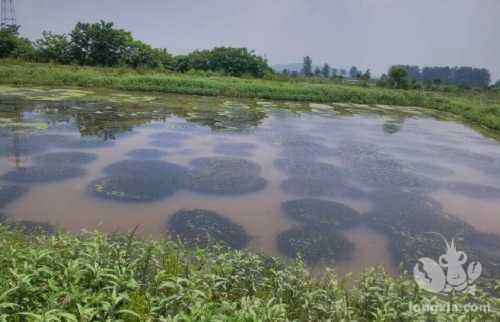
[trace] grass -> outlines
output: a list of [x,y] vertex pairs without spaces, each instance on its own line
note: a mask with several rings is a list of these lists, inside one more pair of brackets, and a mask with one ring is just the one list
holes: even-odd
[[0,83],[21,85],[72,86],[140,91],[248,98],[316,102],[322,103],[343,102],[362,104],[376,104],[423,107],[454,114],[469,122],[491,129],[500,130],[500,96],[497,91],[484,92],[466,91],[455,93],[429,91],[401,90],[338,84],[334,83],[329,84],[298,81],[252,79],[216,76],[211,77],[188,74],[181,74],[153,71],[140,71],[128,69],[99,68],[27,63],[4,60],[0,62]]
[[[137,239],[133,235],[106,235],[99,233],[83,233],[77,236],[61,233],[50,237],[42,235],[26,236],[0,226],[0,321],[325,321],[492,321],[500,319],[497,309],[500,301],[479,292],[474,296],[453,294],[446,297],[435,296],[424,292],[408,277],[392,278],[381,271],[369,270],[359,278],[354,287],[348,287],[331,272],[320,278],[311,277],[301,262],[284,263],[279,260],[247,252],[216,248],[208,250],[188,249],[176,242],[165,240],[154,241]],[[419,312],[413,308],[434,304],[442,305],[453,304],[458,308],[466,304],[484,305],[488,310],[472,312]]]

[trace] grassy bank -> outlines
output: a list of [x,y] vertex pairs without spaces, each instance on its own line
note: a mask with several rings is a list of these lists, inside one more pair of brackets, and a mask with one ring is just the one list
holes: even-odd
[[22,85],[70,86],[173,93],[251,98],[318,102],[322,103],[345,102],[363,104],[379,104],[409,106],[419,106],[452,113],[468,121],[491,129],[500,130],[500,96],[496,94],[472,94],[474,92],[452,93],[427,92],[410,90],[408,91],[337,84],[316,84],[312,83],[226,77],[212,77],[184,74],[150,72],[121,69],[83,67],[41,64],[17,63],[10,61],[0,61],[0,83]]
[[[495,311],[499,302],[482,294],[453,296],[441,298],[422,292],[409,278],[393,279],[378,271],[369,271],[361,277],[354,288],[348,288],[332,274],[318,280],[311,278],[299,262],[285,264],[277,260],[245,252],[222,250],[189,250],[172,241],[145,241],[122,235],[107,236],[97,233],[90,233],[78,236],[67,235],[27,237],[18,233],[9,231],[0,225],[0,321],[158,321],[162,320],[189,321],[285,321],[289,320],[308,321],[491,321],[500,319],[500,314]],[[490,312],[456,313],[441,312],[425,313],[415,311],[416,305],[453,303],[459,305],[472,302],[490,308]]]

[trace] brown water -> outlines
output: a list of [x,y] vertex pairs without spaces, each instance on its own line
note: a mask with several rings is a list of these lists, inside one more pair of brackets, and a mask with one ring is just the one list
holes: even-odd
[[[214,211],[242,227],[250,237],[248,249],[271,255],[284,255],[278,246],[277,236],[288,229],[307,226],[286,215],[281,202],[308,197],[339,202],[359,212],[361,217],[360,224],[334,230],[354,245],[348,257],[334,260],[311,261],[311,265],[335,267],[340,273],[362,271],[366,266],[381,265],[395,275],[398,257],[391,252],[391,241],[398,248],[396,237],[370,223],[371,212],[384,206],[378,196],[395,192],[416,195],[434,200],[440,204],[443,212],[464,221],[479,233],[500,234],[500,144],[457,122],[437,120],[416,109],[405,109],[398,113],[383,107],[363,107],[308,104],[292,104],[244,101],[238,102],[196,97],[165,96],[165,104],[88,103],[64,101],[24,100],[20,97],[0,96],[0,182],[27,187],[27,192],[4,205],[2,212],[6,221],[46,222],[70,232],[98,229],[105,232],[126,231],[138,226],[141,235],[161,238],[168,235],[167,224],[172,215],[179,210],[205,209]],[[203,157],[243,158],[260,165],[260,176],[266,180],[266,186],[249,193],[229,194],[208,193],[184,187],[159,200],[143,202],[126,202],[99,198],[89,192],[89,183],[103,176],[107,166],[128,158],[127,153],[138,148],[150,148],[167,152],[159,159],[192,169],[191,160]],[[36,163],[36,156],[58,151],[78,151],[95,154],[95,160],[79,167],[86,171],[82,176],[52,182],[17,182],[16,178],[2,176],[17,168],[28,168]],[[300,183],[286,189],[282,182],[288,178],[310,179],[307,169],[312,162],[328,163],[338,169],[342,179],[332,176],[331,182],[334,187],[305,189]],[[93,138],[115,144],[97,148],[70,147],[63,144],[38,142],[35,150],[29,145],[30,138],[47,134],[63,135],[67,139]],[[154,135],[162,132],[187,134],[183,138],[162,147],[153,145]],[[242,151],[230,151],[234,155],[221,154],[217,144],[249,143],[251,148]],[[279,167],[275,160],[284,158],[304,168],[294,172]],[[329,172],[319,174],[323,184],[330,181]],[[450,184],[459,182],[461,189]],[[476,184],[464,188],[464,183]],[[335,186],[338,179],[342,186]]]

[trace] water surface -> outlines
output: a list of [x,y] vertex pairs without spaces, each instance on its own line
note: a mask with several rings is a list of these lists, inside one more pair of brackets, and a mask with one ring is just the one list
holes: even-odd
[[[205,242],[203,227],[191,227],[189,231],[174,230],[170,221],[176,212],[205,209],[217,215],[196,218],[196,225],[212,225],[221,235],[237,231],[248,237],[234,244],[267,254],[292,257],[300,252],[312,267],[334,266],[339,272],[359,272],[368,266],[381,265],[396,275],[400,260],[408,270],[421,255],[433,256],[444,250],[444,244],[426,232],[439,232],[447,238],[461,240],[469,253],[494,264],[499,257],[497,236],[500,232],[500,145],[463,124],[416,108],[390,108],[382,106],[367,106],[251,101],[168,95],[147,96],[113,93],[104,101],[84,91],[3,88],[0,97],[0,201],[3,220],[46,223],[71,232],[96,229],[107,232],[126,231],[138,226],[141,235],[159,238],[173,234],[197,234],[197,242]],[[298,199],[299,214],[287,212],[282,203]],[[498,276],[493,264],[486,268],[488,276]],[[342,206],[352,209],[340,218]],[[320,201],[332,201],[323,208],[318,207]],[[331,208],[331,219],[320,214],[328,213]]]

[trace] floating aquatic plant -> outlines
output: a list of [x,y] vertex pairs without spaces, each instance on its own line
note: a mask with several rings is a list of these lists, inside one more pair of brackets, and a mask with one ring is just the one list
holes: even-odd
[[213,130],[220,131],[229,131],[238,132],[250,130],[258,126],[267,115],[261,108],[247,106],[243,104],[239,104],[235,102],[229,102],[222,107],[203,107],[197,106],[188,114],[187,118],[189,121],[208,126]]
[[214,148],[214,152],[218,154],[222,154],[232,156],[238,156],[240,157],[249,156],[253,153],[250,152],[257,147],[255,145],[251,143],[218,143]]
[[168,152],[156,149],[135,149],[130,151],[125,155],[133,159],[138,160],[149,160],[160,159],[166,156]]
[[323,197],[345,197],[355,199],[359,199],[366,198],[367,193],[366,192],[351,185],[342,180],[331,178],[299,177],[290,177],[282,181],[280,185],[281,189],[287,193],[299,196]]
[[89,185],[88,189],[94,196],[106,199],[129,202],[147,202],[159,200],[169,196],[186,185],[188,174],[187,169],[179,165],[158,160],[123,160],[105,167],[104,171],[108,176],[94,180]]
[[355,210],[347,206],[337,202],[325,200],[309,198],[304,199],[300,199],[283,202],[281,206],[285,213],[292,218],[307,225],[328,226],[339,229],[343,229],[350,228],[360,223],[361,219],[361,215]]
[[482,234],[465,222],[443,211],[439,203],[420,194],[403,192],[386,192],[375,193],[374,209],[365,215],[370,225],[384,233],[388,236],[390,249],[396,261],[403,264],[405,269],[411,270],[418,259],[422,257],[438,258],[443,252],[443,241],[441,235],[449,240],[454,239],[461,249],[467,252],[471,260],[480,260],[485,267],[485,277],[500,276],[500,270],[496,264],[500,259],[498,252],[491,252],[486,249],[500,248],[500,236]]
[[189,189],[198,192],[213,194],[232,195],[254,192],[263,189],[267,183],[265,179],[259,176],[261,169],[259,165],[252,161],[237,158],[221,157],[207,158],[194,159],[190,164],[194,169],[190,172]]
[[335,150],[321,143],[315,142],[286,142],[281,145],[283,149],[281,155],[287,158],[300,158],[298,159],[310,158],[311,156],[318,157],[332,156],[335,155]]
[[338,232],[328,227],[308,226],[303,227],[298,227],[287,230],[279,234],[277,238],[278,247],[282,253],[291,258],[302,257],[307,263],[316,263],[322,261],[339,260],[348,259],[350,254],[355,246]]
[[45,165],[84,165],[92,162],[97,159],[97,155],[91,153],[79,152],[53,152],[45,154],[42,155],[38,155],[33,158],[34,162]]
[[7,181],[27,183],[44,183],[62,181],[68,179],[76,178],[84,175],[84,169],[67,165],[43,165],[38,166],[34,166],[22,168],[17,168],[8,172],[2,176],[0,178]]
[[114,176],[130,176],[148,179],[159,179],[179,188],[184,186],[187,178],[188,169],[180,165],[159,160],[122,160],[105,167],[103,171],[107,174]]
[[454,171],[447,167],[441,166],[434,164],[423,162],[408,162],[410,163],[405,163],[405,167],[410,171],[417,174],[424,175],[434,178],[438,178],[450,176],[454,174]]
[[181,210],[172,215],[168,223],[168,231],[173,238],[178,238],[186,244],[190,246],[206,247],[217,243],[221,243],[226,246],[237,249],[244,248],[250,239],[242,227],[234,223],[220,214],[209,210],[198,209],[192,210]]
[[80,138],[74,139],[66,143],[60,145],[60,147],[64,148],[73,149],[87,149],[104,148],[113,146],[116,143],[112,140],[105,140],[101,138],[93,137],[82,137]]
[[342,170],[334,165],[328,163],[299,159],[288,159],[285,158],[281,159],[276,159],[273,163],[275,167],[283,171],[289,175],[289,176],[305,178],[315,178],[330,179],[338,181],[342,179],[343,175]]
[[354,142],[346,142],[339,147],[338,155],[344,165],[344,173],[352,180],[356,181],[360,184],[375,188],[381,188],[394,190],[430,191],[438,188],[439,184],[431,178],[408,171],[401,162],[380,151],[375,147],[364,143]]
[[94,196],[103,199],[125,202],[147,202],[158,201],[171,195],[179,189],[179,185],[177,183],[168,181],[161,177],[156,178],[152,177],[146,177],[126,175],[112,175],[97,179],[91,182],[88,187],[89,192]]

